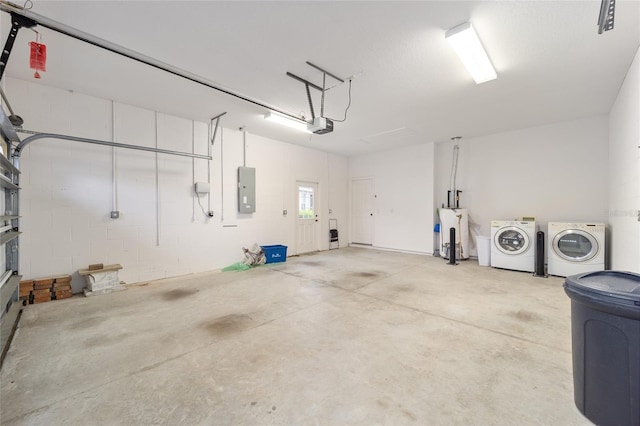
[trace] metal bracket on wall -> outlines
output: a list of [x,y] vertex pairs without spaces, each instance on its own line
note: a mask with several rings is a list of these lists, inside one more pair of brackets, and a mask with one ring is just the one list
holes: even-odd
[[2,78],[10,55],[19,30],[23,27],[31,28],[35,26],[36,22],[32,19],[15,13],[11,13],[11,18],[12,26],[4,46],[4,48],[0,57],[0,79]]
[[210,145],[213,146],[218,130],[221,117],[227,114],[227,112],[224,112],[212,118],[211,117],[210,122],[213,123],[215,119],[215,125],[212,136],[210,141]]

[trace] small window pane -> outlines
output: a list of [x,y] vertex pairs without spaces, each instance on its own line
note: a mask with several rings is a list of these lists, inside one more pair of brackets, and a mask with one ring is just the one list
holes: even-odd
[[313,188],[309,187],[299,186],[299,210],[298,217],[301,219],[312,219],[314,216],[314,193]]

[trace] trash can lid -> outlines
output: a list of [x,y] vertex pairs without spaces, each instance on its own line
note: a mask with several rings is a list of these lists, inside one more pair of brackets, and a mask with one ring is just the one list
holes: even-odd
[[565,285],[568,287],[601,295],[629,300],[636,302],[640,302],[640,274],[620,271],[599,271],[589,273],[574,275],[566,278]]

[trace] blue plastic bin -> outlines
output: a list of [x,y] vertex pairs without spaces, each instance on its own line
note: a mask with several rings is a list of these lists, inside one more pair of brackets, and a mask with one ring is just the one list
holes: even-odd
[[265,246],[261,246],[265,254],[267,265],[268,263],[285,262],[286,260],[287,246],[281,245],[267,245]]

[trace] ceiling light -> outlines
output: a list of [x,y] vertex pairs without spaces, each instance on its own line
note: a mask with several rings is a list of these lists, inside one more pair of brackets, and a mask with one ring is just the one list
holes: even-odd
[[493,80],[497,78],[496,72],[473,27],[470,22],[466,22],[447,31],[445,37],[477,84]]
[[307,122],[300,120],[295,119],[272,111],[270,111],[263,117],[267,120],[299,130],[307,133],[311,133],[307,128]]

